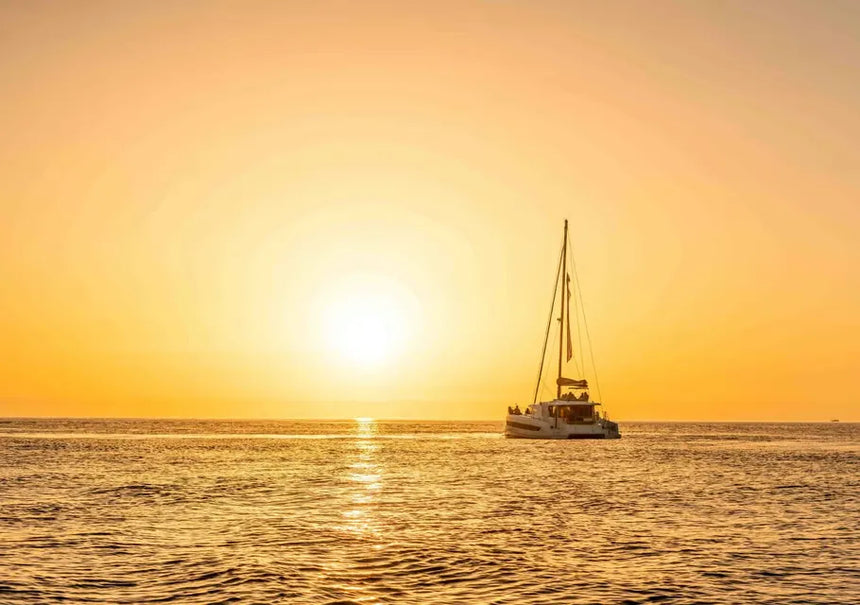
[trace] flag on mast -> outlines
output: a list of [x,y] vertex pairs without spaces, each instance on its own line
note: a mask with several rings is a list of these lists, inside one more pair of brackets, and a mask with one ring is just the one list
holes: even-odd
[[570,275],[566,274],[567,300],[567,361],[571,360],[573,356],[573,350],[571,334],[570,329],[570,319],[569,314],[571,294],[570,285]]

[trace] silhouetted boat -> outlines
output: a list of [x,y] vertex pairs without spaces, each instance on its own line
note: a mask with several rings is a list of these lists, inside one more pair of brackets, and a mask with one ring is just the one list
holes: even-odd
[[[509,408],[505,424],[505,437],[540,439],[591,439],[620,438],[619,425],[609,420],[605,412],[601,413],[601,403],[591,400],[588,393],[589,385],[585,378],[572,379],[563,376],[565,361],[569,362],[574,359],[570,323],[571,279],[567,269],[568,241],[568,221],[564,222],[564,238],[557,271],[556,282],[545,338],[533,403],[520,412],[518,406],[513,410]],[[560,301],[561,311],[558,318],[559,330],[558,371],[556,381],[556,399],[549,401],[537,402],[544,369],[544,360],[557,297]],[[574,264],[574,304],[582,303]],[[584,373],[585,365],[580,346],[580,359],[572,365],[579,371]],[[587,337],[587,327],[582,314]],[[565,358],[565,340],[567,345]]]

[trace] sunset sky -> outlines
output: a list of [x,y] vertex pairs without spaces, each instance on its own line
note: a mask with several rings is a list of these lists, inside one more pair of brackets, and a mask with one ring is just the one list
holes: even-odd
[[0,416],[374,417],[502,419],[506,406],[531,401],[564,219],[568,218],[603,398],[614,419],[860,421],[860,3],[848,1],[630,2],[434,2],[0,2]]

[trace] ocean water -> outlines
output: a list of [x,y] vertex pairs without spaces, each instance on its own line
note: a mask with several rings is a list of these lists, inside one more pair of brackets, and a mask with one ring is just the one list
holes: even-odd
[[0,420],[0,603],[131,603],[154,602],[207,603],[860,603],[860,424],[621,424],[621,441],[526,441],[501,438],[501,422],[472,423],[81,420]]

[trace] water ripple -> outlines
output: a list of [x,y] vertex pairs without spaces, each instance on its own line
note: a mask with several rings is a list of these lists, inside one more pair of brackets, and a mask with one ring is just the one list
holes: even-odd
[[860,480],[860,431],[856,425],[630,424],[619,442],[530,442],[499,439],[499,423],[446,423],[7,420],[0,441],[0,602],[29,604],[57,600],[94,603],[359,603],[684,603],[795,602],[852,603],[860,592]]

